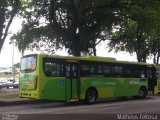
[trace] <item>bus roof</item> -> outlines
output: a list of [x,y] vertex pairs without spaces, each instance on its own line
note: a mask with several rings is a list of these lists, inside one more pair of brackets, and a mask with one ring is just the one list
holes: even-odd
[[152,67],[156,65],[153,64],[146,63],[140,62],[136,62],[122,61],[118,61],[114,58],[110,57],[106,57],[92,56],[82,56],[78,57],[72,56],[66,56],[54,55],[42,54],[43,53],[37,55],[39,55],[45,57],[57,58],[62,59],[71,60],[75,60],[90,61],[105,62],[114,63],[127,64],[140,65],[144,65],[148,67]]

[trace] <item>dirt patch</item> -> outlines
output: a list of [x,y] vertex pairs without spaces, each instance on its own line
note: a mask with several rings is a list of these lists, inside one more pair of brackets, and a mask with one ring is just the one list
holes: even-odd
[[0,101],[9,101],[20,100],[21,99],[18,95],[18,89],[9,88],[11,89],[2,88],[4,89],[0,89]]

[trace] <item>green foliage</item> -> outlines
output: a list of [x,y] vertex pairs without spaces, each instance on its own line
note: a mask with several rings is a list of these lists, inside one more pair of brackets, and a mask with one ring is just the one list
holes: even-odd
[[116,52],[121,51],[126,51],[132,54],[132,53],[136,53],[137,57],[137,60],[140,62],[146,62],[146,58],[152,54],[151,50],[154,46],[153,41],[155,38],[155,36],[159,35],[158,30],[159,32],[159,23],[158,19],[160,19],[159,14],[159,9],[157,9],[160,4],[160,1],[154,1],[145,0],[141,1],[133,1],[129,4],[131,4],[129,10],[126,10],[124,9],[119,13],[120,17],[120,24],[118,25],[118,29],[115,29],[117,30],[113,32],[112,39],[109,44],[111,50],[115,49]]
[[20,0],[1,0],[0,3],[0,51],[1,51],[3,44],[8,34],[8,31],[14,17],[18,12],[19,9],[21,4]]
[[160,7],[159,9],[160,1],[158,0],[97,0],[83,0],[85,1],[77,0],[28,0],[30,1],[22,0],[23,5],[21,9],[20,14],[24,19],[22,26],[22,30],[12,37],[13,40],[14,38],[19,49],[22,53],[27,49],[35,49],[45,51],[49,53],[54,53],[55,51],[64,47],[68,50],[68,53],[77,56],[81,55],[80,52],[92,54],[93,50],[96,56],[96,45],[103,41],[107,39],[111,39],[109,44],[110,50],[121,51],[126,51],[131,54],[136,53],[138,62],[142,62],[140,61],[146,62],[147,57],[152,56],[152,55],[157,56],[157,60],[159,58],[160,46],[159,41],[158,43],[160,32]]
[[[101,0],[100,1],[96,0],[89,1],[71,0],[43,0],[45,1],[39,0],[34,0],[36,1],[31,1],[24,4],[25,8],[21,13],[26,20],[24,21],[22,30],[18,33],[11,39],[16,39],[19,50],[23,53],[25,49],[31,49],[35,48],[39,49],[42,48],[49,52],[54,52],[54,50],[61,49],[64,45],[67,50],[69,54],[80,55],[80,52],[89,52],[91,48],[95,47],[97,38],[104,40],[109,34],[103,34],[104,32],[107,33],[111,31],[112,25],[116,20],[114,7],[110,9],[110,6],[114,5],[115,1],[113,0],[109,1]],[[42,44],[47,43],[46,46]]]

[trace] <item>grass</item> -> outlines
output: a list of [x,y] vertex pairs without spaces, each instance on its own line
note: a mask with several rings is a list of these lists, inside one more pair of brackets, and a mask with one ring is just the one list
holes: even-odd
[[18,93],[19,92],[12,92],[10,93],[0,93],[0,99],[8,99],[19,98]]

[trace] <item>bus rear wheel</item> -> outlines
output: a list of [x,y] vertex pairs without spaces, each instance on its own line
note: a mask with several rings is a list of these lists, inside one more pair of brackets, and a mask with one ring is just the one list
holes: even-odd
[[94,104],[96,102],[97,96],[97,91],[95,89],[91,88],[87,90],[85,97],[85,103],[88,104]]
[[146,97],[147,93],[147,92],[145,88],[140,88],[139,93],[139,97],[143,99]]

